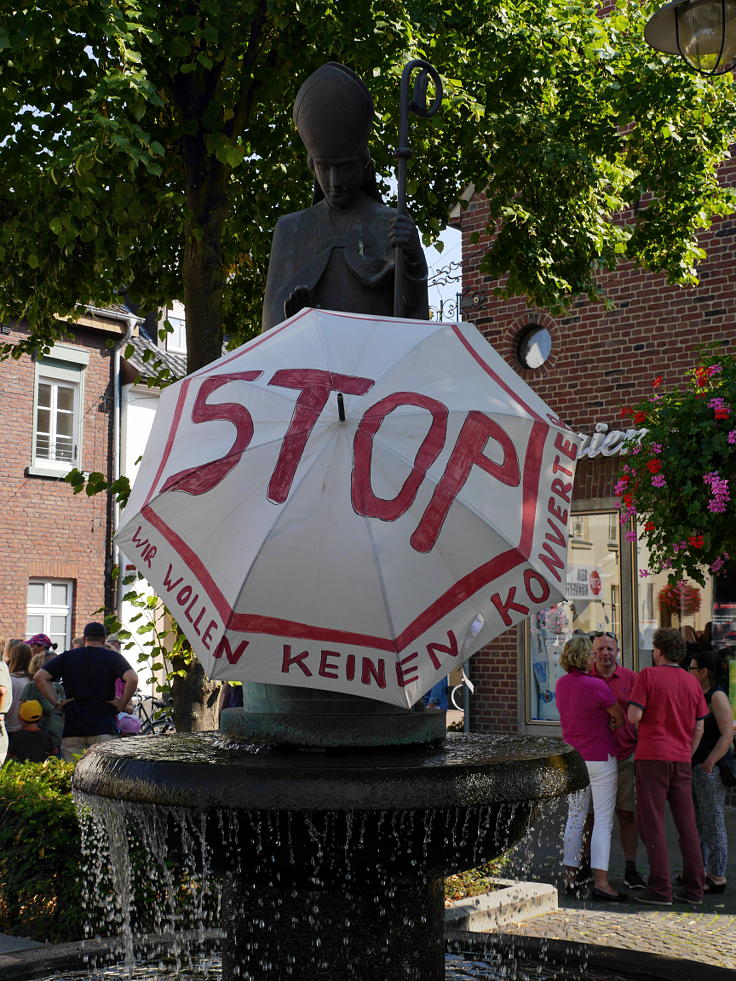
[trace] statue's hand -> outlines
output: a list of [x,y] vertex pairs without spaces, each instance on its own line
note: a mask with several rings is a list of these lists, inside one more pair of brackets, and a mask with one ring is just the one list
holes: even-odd
[[310,289],[306,286],[300,285],[295,288],[284,302],[284,315],[286,319],[294,315],[304,308],[312,305],[312,294]]
[[404,253],[407,262],[412,266],[426,269],[426,261],[421,245],[417,228],[413,220],[409,216],[397,215],[391,219],[389,226],[389,241],[392,248],[401,248]]

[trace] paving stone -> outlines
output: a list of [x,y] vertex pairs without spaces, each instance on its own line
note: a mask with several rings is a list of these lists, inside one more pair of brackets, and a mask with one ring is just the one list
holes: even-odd
[[[562,838],[566,810],[564,802],[551,803],[526,842],[517,847],[511,858],[507,872],[531,881],[552,883],[558,887],[560,909],[505,926],[496,931],[509,935],[576,941],[667,955],[736,970],[736,854],[730,855],[727,873],[729,886],[724,894],[705,897],[703,907],[691,908],[676,904],[671,908],[648,908],[633,902],[608,906],[565,896],[561,864]],[[617,836],[614,830],[610,868],[610,880],[622,890],[624,863]],[[673,872],[680,869],[676,830],[668,818],[668,840]],[[727,838],[736,847],[736,808],[726,807]],[[638,861],[639,872],[646,877],[646,855],[641,845]]]

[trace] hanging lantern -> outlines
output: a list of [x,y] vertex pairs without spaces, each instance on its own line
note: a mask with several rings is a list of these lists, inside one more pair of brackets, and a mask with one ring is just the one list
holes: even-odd
[[645,29],[645,39],[650,46],[663,52],[678,54],[694,69],[705,76],[725,72],[736,54],[736,0],[673,0],[654,14],[649,20]]

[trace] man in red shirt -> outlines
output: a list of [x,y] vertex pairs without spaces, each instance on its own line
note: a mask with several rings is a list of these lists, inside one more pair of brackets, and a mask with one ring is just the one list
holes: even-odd
[[674,899],[694,905],[703,903],[704,869],[691,792],[692,769],[691,758],[701,739],[708,710],[701,687],[690,674],[679,666],[686,651],[685,640],[677,630],[661,627],[653,636],[653,667],[644,668],[639,674],[629,697],[628,717],[631,722],[638,725],[638,739],[635,753],[636,813],[639,834],[647,848],[650,871],[647,890],[634,895],[635,901],[655,905],[672,906],[672,888],[664,820],[665,802],[669,802],[678,833],[683,864],[682,887]]
[[[614,731],[618,769],[616,812],[619,831],[625,862],[625,883],[631,890],[645,890],[645,883],[635,867],[638,841],[635,817],[634,770],[634,752],[636,745],[636,729],[627,719],[626,724]],[[637,677],[636,673],[618,663],[619,650],[617,638],[613,633],[596,631],[589,635],[592,642],[593,657],[590,668],[590,675],[605,681],[626,715],[631,692]]]

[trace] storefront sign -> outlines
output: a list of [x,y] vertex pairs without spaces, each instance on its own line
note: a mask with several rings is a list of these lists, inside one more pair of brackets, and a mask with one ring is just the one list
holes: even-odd
[[600,594],[602,587],[601,577],[597,569],[591,566],[569,566],[566,582],[566,596],[568,600],[585,599],[591,600]]
[[599,423],[594,426],[593,434],[577,433],[581,443],[577,459],[592,458],[599,456],[609,457],[628,454],[629,450],[624,444],[628,441],[634,439],[642,439],[647,432],[647,429],[610,430],[607,423]]

